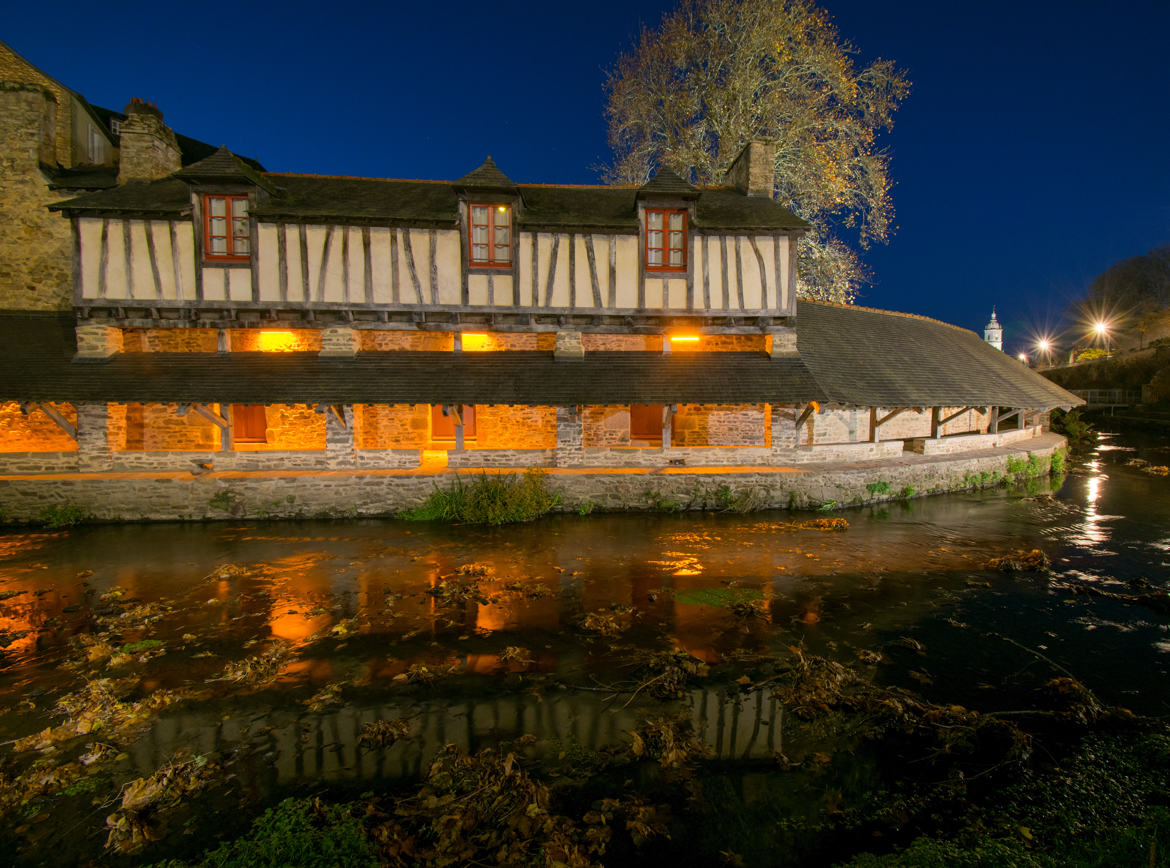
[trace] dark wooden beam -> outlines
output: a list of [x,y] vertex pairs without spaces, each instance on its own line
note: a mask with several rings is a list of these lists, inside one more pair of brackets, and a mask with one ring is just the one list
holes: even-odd
[[38,410],[43,413],[73,440],[77,442],[77,430],[75,425],[67,420],[60,412],[50,405],[37,402],[21,403],[21,411],[27,415]]

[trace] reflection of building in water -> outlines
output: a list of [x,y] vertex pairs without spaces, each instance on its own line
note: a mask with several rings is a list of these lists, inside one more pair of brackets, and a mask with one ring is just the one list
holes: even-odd
[[[270,763],[271,785],[285,785],[304,781],[418,777],[437,750],[450,743],[469,751],[529,733],[558,741],[558,748],[571,741],[591,750],[629,742],[628,733],[645,723],[646,710],[635,706],[624,708],[605,703],[598,694],[566,692],[550,696],[526,694],[489,698],[469,697],[451,705],[408,702],[370,706],[350,705],[330,713],[266,710],[259,719],[243,711],[223,720],[217,712],[184,711],[166,715],[133,747],[132,760],[145,775],[155,770],[180,747],[194,745],[202,752],[231,751],[253,738],[239,721],[248,720],[251,734],[263,731],[276,755]],[[783,731],[784,716],[781,704],[766,690],[742,696],[715,690],[693,690],[688,696],[696,732],[719,759],[764,759],[783,749],[798,760],[799,754],[788,743],[794,735]],[[361,726],[380,720],[390,720],[408,716],[414,738],[382,751],[360,747]]]

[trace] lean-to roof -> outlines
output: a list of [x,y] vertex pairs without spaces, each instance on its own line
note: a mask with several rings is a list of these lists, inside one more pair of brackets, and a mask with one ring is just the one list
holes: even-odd
[[995,406],[1040,409],[1078,405],[1081,400],[980,340],[974,333],[925,318],[803,301],[798,305],[798,358],[772,359],[762,353],[707,353],[593,352],[580,361],[556,361],[548,351],[477,353],[399,352],[362,353],[352,360],[321,359],[314,353],[120,354],[105,362],[74,362],[73,319],[53,316],[0,316],[0,400],[270,403],[462,403],[501,404],[692,403],[799,403],[812,400],[861,406]]
[[1046,379],[1017,360],[987,344],[974,332],[929,318],[853,306],[801,301],[797,305],[798,350],[817,383],[831,402],[867,406],[995,406],[1040,409],[1075,406],[1082,400]]

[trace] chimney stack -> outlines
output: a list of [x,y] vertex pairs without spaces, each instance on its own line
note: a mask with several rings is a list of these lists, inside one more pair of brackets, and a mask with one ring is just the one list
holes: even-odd
[[136,97],[123,109],[127,117],[121,126],[120,133],[118,182],[154,180],[168,176],[181,168],[180,152],[175,135],[164,123],[161,111],[152,103],[147,103]]
[[748,142],[729,168],[725,177],[728,183],[746,196],[772,198],[774,190],[775,143],[764,140],[753,140]]

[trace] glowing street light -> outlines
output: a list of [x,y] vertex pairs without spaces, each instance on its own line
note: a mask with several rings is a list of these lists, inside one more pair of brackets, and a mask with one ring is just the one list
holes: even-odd
[[1022,352],[1018,354],[1018,358],[1022,363],[1027,364],[1028,358],[1026,354]]
[[1036,349],[1041,353],[1047,354],[1051,349],[1051,342],[1043,338],[1036,343]]
[[1108,324],[1102,320],[1098,320],[1094,325],[1094,331],[1098,337],[1103,337],[1107,334],[1108,328]]

